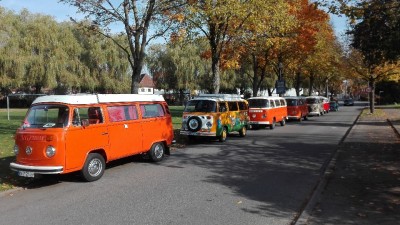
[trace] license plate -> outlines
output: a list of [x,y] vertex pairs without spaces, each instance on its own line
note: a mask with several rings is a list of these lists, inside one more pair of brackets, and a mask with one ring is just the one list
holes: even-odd
[[33,178],[34,177],[34,173],[32,172],[22,171],[18,171],[18,175],[24,177],[28,177]]

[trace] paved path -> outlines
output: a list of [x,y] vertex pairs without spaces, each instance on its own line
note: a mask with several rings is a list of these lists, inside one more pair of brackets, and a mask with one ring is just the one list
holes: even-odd
[[342,145],[339,148],[333,171],[327,177],[327,183],[317,202],[314,206],[310,217],[306,220],[306,224],[312,225],[317,224],[338,224],[342,225],[347,224],[385,224],[389,225],[396,224],[400,224],[400,142],[398,131],[400,130],[400,109],[384,109],[387,119],[382,117],[366,116],[361,117],[354,126]]

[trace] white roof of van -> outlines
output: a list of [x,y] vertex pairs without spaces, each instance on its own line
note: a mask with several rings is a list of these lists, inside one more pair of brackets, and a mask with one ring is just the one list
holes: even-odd
[[117,102],[123,102],[158,101],[164,101],[163,95],[150,95],[128,94],[95,94],[97,95],[91,94],[75,94],[73,95],[50,95],[39,97],[34,100],[32,104],[41,103],[54,103],[77,104],[94,104],[98,103]]
[[232,94],[199,94],[199,95],[194,97],[194,99],[199,100],[197,99],[208,100],[206,99],[210,100],[213,99],[221,101],[229,101],[244,100],[240,95]]
[[252,97],[248,99],[264,99],[273,100],[280,99],[284,99],[283,97],[273,96],[260,96],[256,97]]

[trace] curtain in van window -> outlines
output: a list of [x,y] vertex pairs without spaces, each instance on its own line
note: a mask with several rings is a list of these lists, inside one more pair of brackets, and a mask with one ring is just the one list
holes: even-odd
[[130,119],[135,120],[138,118],[137,113],[136,107],[134,106],[128,106],[128,113],[130,117]]
[[122,121],[126,120],[125,115],[124,108],[120,106],[113,106],[111,107],[107,107],[107,109],[109,116],[111,122],[115,122]]

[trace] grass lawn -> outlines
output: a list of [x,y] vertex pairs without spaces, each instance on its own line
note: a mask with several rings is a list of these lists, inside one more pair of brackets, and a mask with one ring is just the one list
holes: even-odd
[[[14,140],[13,138],[17,128],[21,125],[27,111],[27,109],[10,109],[10,120],[8,120],[8,116],[7,109],[0,109],[0,175],[0,191],[8,190],[16,186],[21,186],[25,184],[31,180],[19,177],[13,172],[9,168],[9,163],[15,160],[15,157],[13,152]],[[175,137],[178,143],[180,142],[179,137],[179,131],[181,127],[181,119],[184,106],[170,106],[170,110],[172,115],[172,120],[174,129]]]
[[3,191],[14,187],[14,186],[23,184],[24,181],[16,176],[9,168],[9,163],[14,161],[15,157],[13,152],[14,140],[13,138],[16,130],[21,124],[26,113],[28,109],[10,109],[10,120],[8,120],[8,116],[7,109],[0,109],[0,171],[0,191]]

